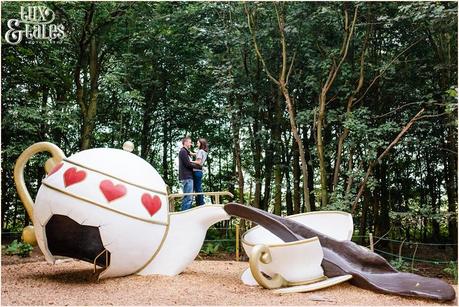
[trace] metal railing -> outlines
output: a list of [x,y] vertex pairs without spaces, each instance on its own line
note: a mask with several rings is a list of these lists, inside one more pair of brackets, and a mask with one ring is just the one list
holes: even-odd
[[[383,256],[390,257],[402,260],[410,260],[412,263],[417,262],[435,264],[447,264],[451,262],[456,262],[457,264],[457,259],[446,260],[444,259],[434,259],[416,258],[416,252],[418,251],[418,247],[423,246],[431,246],[430,249],[435,247],[439,248],[441,247],[448,248],[452,250],[457,247],[457,243],[427,243],[407,241],[406,240],[392,239],[388,238],[384,235],[381,237],[375,236],[374,237],[372,233],[368,233],[368,238],[369,245],[365,246],[372,251],[382,255]],[[398,254],[379,248],[374,247],[381,241],[393,242],[397,245],[399,245],[398,250]],[[415,248],[410,258],[402,253],[402,248],[408,246],[414,246]],[[357,235],[352,238],[366,238],[367,236],[361,236]],[[378,241],[373,242],[375,238]]]
[[191,196],[202,195],[207,196],[214,197],[214,204],[220,204],[220,196],[227,196],[233,198],[234,196],[231,192],[225,191],[221,191],[217,192],[203,192],[183,193],[176,193],[170,194],[168,195],[169,201],[170,212],[176,211],[175,210],[175,206],[173,204],[173,200],[177,198],[182,198],[185,196]]

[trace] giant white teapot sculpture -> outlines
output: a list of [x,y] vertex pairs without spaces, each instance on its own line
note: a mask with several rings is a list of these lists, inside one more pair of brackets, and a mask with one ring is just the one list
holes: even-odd
[[[230,217],[224,210],[222,205],[207,205],[181,212],[170,213],[166,185],[156,170],[148,163],[132,153],[120,149],[98,148],[81,151],[67,158],[59,147],[46,141],[32,145],[26,149],[17,160],[14,172],[18,193],[32,220],[37,242],[47,261],[51,263],[55,263],[55,256],[65,256],[90,262],[105,267],[98,278],[122,276],[132,274],[148,275],[152,274],[175,275],[181,272],[194,260],[202,245],[207,230],[212,224]],[[34,204],[27,190],[24,180],[24,168],[28,160],[35,154],[46,150],[53,155],[46,163],[47,177],[42,181]]]

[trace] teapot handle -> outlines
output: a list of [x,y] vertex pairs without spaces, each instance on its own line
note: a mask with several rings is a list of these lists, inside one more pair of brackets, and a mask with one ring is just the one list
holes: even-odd
[[253,247],[249,259],[249,266],[252,274],[258,284],[265,288],[269,289],[273,289],[288,286],[288,281],[283,278],[280,274],[275,274],[269,279],[262,273],[259,267],[259,263],[268,264],[272,262],[272,258],[269,249],[266,245],[261,244]]
[[45,169],[46,173],[50,172],[54,166],[61,162],[65,155],[61,149],[57,146],[51,143],[47,142],[40,142],[34,144],[30,146],[20,155],[15,164],[14,171],[14,179],[17,191],[20,199],[24,205],[31,220],[34,224],[33,213],[33,201],[27,189],[24,179],[24,169],[29,159],[38,153],[46,151],[51,153],[52,157],[47,160],[45,164]]

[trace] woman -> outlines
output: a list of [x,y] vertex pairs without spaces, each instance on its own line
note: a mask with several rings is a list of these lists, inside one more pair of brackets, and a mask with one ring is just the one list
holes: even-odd
[[[196,158],[195,163],[203,166],[207,158],[208,152],[208,144],[205,138],[200,138],[197,142],[198,151],[195,153]],[[202,169],[193,169],[193,178],[194,192],[198,193],[202,193],[202,181],[203,173]],[[204,195],[197,195],[196,198],[197,206],[204,205]]]

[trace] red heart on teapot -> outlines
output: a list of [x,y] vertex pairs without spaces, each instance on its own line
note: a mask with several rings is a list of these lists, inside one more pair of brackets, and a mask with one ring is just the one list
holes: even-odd
[[142,203],[143,205],[149,213],[151,217],[152,216],[161,208],[161,199],[156,195],[152,196],[146,193],[144,193],[141,198]]
[[49,172],[48,177],[57,172],[63,165],[63,163],[61,163],[57,165]]
[[117,184],[117,185],[113,184],[112,181],[108,180],[103,180],[100,184],[100,189],[104,195],[106,199],[110,202],[121,197],[125,195],[127,190],[125,186],[121,184]]
[[80,171],[76,171],[78,170],[74,167],[72,167],[65,171],[63,175],[64,179],[64,183],[65,187],[75,184],[84,180],[86,176],[86,172],[82,170]]

